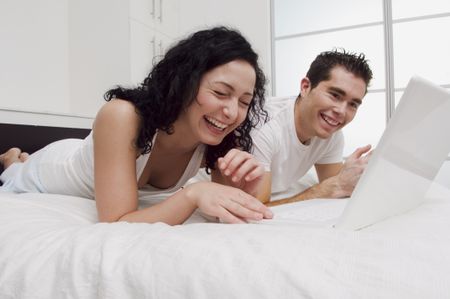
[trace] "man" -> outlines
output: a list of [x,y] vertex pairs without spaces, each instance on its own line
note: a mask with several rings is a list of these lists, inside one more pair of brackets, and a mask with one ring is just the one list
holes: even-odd
[[[272,99],[268,101],[266,108],[269,112],[270,120],[253,133],[254,149],[254,155],[265,166],[266,170],[263,179],[263,185],[258,198],[269,206],[315,198],[337,198],[350,196],[368,161],[370,145],[358,149],[342,163],[344,141],[341,129],[352,121],[367,91],[367,87],[372,79],[372,73],[363,54],[358,55],[341,50],[321,52],[312,63],[305,77],[300,82],[300,95],[296,98]],[[305,175],[314,164],[319,183],[293,196],[270,202],[271,194],[283,192]]]

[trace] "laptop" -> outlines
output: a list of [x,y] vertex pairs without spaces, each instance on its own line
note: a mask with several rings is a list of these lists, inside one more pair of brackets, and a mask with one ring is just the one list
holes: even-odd
[[[365,170],[349,199],[319,199],[272,207],[275,215],[274,221],[303,222],[305,213],[310,218],[305,222],[311,222],[312,218],[324,216],[315,226],[327,226],[350,230],[359,230],[393,216],[401,214],[413,209],[425,201],[427,192],[440,168],[450,152],[450,139],[447,134],[450,130],[450,92],[418,76],[414,76],[410,80],[402,97],[379,142],[373,153]],[[319,211],[329,209],[319,216]],[[326,219],[327,215],[335,218]]]

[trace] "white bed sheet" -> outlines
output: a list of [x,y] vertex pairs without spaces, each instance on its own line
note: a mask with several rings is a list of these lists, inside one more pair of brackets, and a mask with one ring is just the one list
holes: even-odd
[[0,192],[0,299],[34,298],[209,298],[419,298],[450,298],[450,197],[433,198],[413,211],[357,232],[311,228],[283,223],[267,225],[263,224],[232,225],[211,223],[195,223],[199,218],[186,225],[170,226],[164,224],[96,223],[95,203],[91,200],[59,195],[37,194],[15,194]]

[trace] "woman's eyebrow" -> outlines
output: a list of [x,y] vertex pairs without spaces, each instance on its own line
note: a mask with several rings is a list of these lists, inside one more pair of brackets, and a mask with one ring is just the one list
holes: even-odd
[[[219,84],[224,85],[232,91],[233,91],[234,93],[235,89],[233,86],[226,82],[222,81],[214,81],[211,83],[215,84]],[[248,95],[253,96],[253,92],[250,92],[248,91],[244,93],[244,94]]]

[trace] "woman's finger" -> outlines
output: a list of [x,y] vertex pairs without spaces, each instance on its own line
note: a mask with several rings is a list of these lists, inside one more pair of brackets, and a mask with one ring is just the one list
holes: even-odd
[[250,195],[245,192],[239,190],[237,193],[237,196],[230,197],[233,201],[237,202],[240,205],[252,211],[263,214],[265,219],[266,218],[272,218],[273,214],[270,209],[257,199],[254,197]]
[[238,166],[237,166],[232,174],[232,181],[234,182],[238,182],[240,181],[249,174],[260,166],[259,162],[257,160],[253,158],[254,159],[248,159],[244,161]]
[[260,220],[263,218],[263,214],[254,210],[248,208],[237,202],[233,199],[229,199],[231,200],[228,200],[223,203],[223,207],[227,210],[232,214],[237,217],[245,219]]
[[263,176],[265,172],[265,170],[263,166],[261,165],[259,165],[256,167],[244,177],[244,179],[246,182],[250,182]]
[[242,224],[246,223],[246,222],[238,217],[237,217],[231,213],[225,208],[222,207],[218,212],[218,213],[217,217],[219,218],[221,222],[233,224]]
[[241,153],[233,155],[232,158],[228,158],[226,162],[226,167],[223,169],[221,169],[224,174],[228,176],[236,172],[236,170],[240,168],[242,164],[254,157],[250,154],[245,152],[241,152]]

